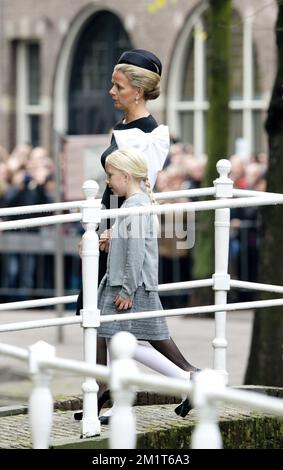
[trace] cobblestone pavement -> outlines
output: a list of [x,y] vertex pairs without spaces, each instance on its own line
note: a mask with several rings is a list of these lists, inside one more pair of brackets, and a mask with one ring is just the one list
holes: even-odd
[[[183,419],[176,416],[174,412],[175,405],[153,405],[151,406],[138,406],[134,407],[136,418],[137,433],[142,433],[151,432],[155,430],[165,430],[174,427],[192,427],[195,423],[196,411],[192,410],[187,417]],[[15,416],[1,417],[0,438],[0,449],[26,449],[32,447],[29,420],[27,413]],[[81,445],[80,432],[80,423],[73,419],[73,411],[54,411],[53,416],[53,422],[50,443],[51,447],[54,447],[71,444],[76,448],[76,442]],[[244,419],[250,417],[252,413],[232,407],[224,407],[221,413],[221,420]],[[109,426],[101,426],[101,435],[91,439],[91,441],[96,441],[97,449],[104,439],[109,439]],[[87,449],[88,438],[84,443]]]

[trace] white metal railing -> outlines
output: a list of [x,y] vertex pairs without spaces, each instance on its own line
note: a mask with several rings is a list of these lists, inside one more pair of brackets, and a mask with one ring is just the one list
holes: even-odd
[[[24,206],[5,208],[0,208],[0,218],[15,215],[17,216],[20,215],[44,212],[53,212],[65,210],[76,209],[80,209],[85,201],[80,199],[79,201],[75,201],[59,203],[53,203],[37,205]],[[209,188],[202,188],[186,190],[180,190],[172,192],[165,192],[155,193],[155,199],[159,200],[174,199],[185,197],[198,197],[211,196],[215,194],[215,190],[214,186]],[[102,202],[99,198],[97,202]]]
[[[275,299],[267,301],[247,302],[232,304],[227,304],[227,292],[233,284],[237,287],[260,288],[240,281],[231,281],[228,272],[228,260],[230,217],[230,207],[238,207],[283,204],[283,194],[260,194],[256,192],[253,197],[245,192],[244,197],[240,197],[239,191],[233,190],[233,182],[228,176],[231,166],[229,161],[221,160],[216,164],[220,176],[214,182],[214,188],[204,188],[200,190],[189,190],[158,195],[158,199],[211,195],[215,196],[217,200],[211,201],[189,202],[123,209],[100,210],[100,200],[95,199],[98,191],[97,183],[93,181],[86,181],[83,187],[86,197],[86,201],[78,201],[69,205],[71,209],[80,208],[81,213],[59,215],[14,221],[0,222],[0,231],[26,227],[47,225],[80,220],[84,224],[85,232],[83,236],[82,264],[83,269],[84,302],[80,317],[68,317],[5,325],[1,331],[42,327],[66,324],[79,324],[83,325],[84,345],[84,357],[87,364],[94,367],[96,363],[96,332],[100,322],[115,321],[121,321],[131,318],[139,319],[156,316],[169,316],[198,313],[215,312],[215,337],[213,341],[214,353],[214,368],[228,383],[228,374],[226,368],[226,352],[227,348],[226,331],[226,312],[251,308],[261,308],[272,305],[283,305],[283,299]],[[97,306],[97,290],[92,287],[97,283],[98,271],[98,259],[99,253],[96,229],[102,219],[111,218],[132,214],[142,214],[149,213],[162,214],[187,211],[192,212],[202,210],[215,210],[215,272],[211,279],[187,282],[187,287],[211,286],[215,292],[215,305],[200,307],[130,314],[118,314],[101,318]],[[96,398],[97,386],[95,379],[88,376],[82,386],[84,397],[84,411],[82,423],[82,434],[84,438],[100,433],[100,429],[97,417],[97,402]],[[9,303],[7,309],[36,306],[36,301]],[[61,210],[68,207],[62,203],[48,206],[48,210]],[[67,298],[56,298],[56,302],[67,303],[74,300],[72,295]],[[32,211],[41,212],[47,209],[42,206],[32,207]],[[4,212],[1,208],[0,217],[9,214],[9,209]],[[173,288],[178,289],[185,283],[175,283]],[[166,285],[162,285],[160,290],[171,289]],[[48,302],[52,303],[52,298],[39,302]],[[233,194],[239,199],[232,199]],[[282,288],[275,285],[275,290]],[[267,290],[273,287],[267,286]]]
[[[113,412],[110,422],[110,447],[114,449],[133,449],[136,445],[136,428],[135,415],[132,408],[135,397],[136,390],[140,388],[174,396],[180,396],[189,395],[192,402],[197,411],[198,421],[192,435],[191,447],[197,449],[217,449],[222,448],[222,440],[218,424],[220,404],[231,404],[257,411],[274,414],[283,418],[283,399],[263,396],[257,393],[228,389],[225,383],[225,377],[215,371],[207,369],[196,374],[194,381],[187,381],[180,379],[175,379],[143,373],[138,370],[133,359],[137,342],[133,335],[122,332],[115,335],[111,342],[111,351],[113,359],[110,367],[89,364],[85,362],[60,358],[56,357],[54,347],[42,341],[35,343],[27,350],[13,346],[0,343],[0,353],[27,362],[32,379],[33,385],[29,402],[29,412],[33,449],[45,449],[49,447],[53,416],[53,401],[49,386],[53,370],[68,371],[82,375],[87,375],[91,381],[96,379],[109,385],[114,403]],[[97,415],[94,415],[96,424],[95,431],[100,431],[100,424]]]
[[[44,306],[51,306],[59,304],[68,304],[76,302],[77,298],[77,295],[66,296],[56,297],[41,299],[30,300],[11,302],[0,304],[0,312],[3,311],[16,310],[30,308],[36,308]],[[213,282],[212,279],[205,279],[197,281],[187,281],[165,284],[161,284],[157,287],[159,292],[165,292],[169,291],[189,289],[203,287],[207,287],[212,286]]]
[[[163,214],[189,212],[234,208],[243,207],[273,205],[283,204],[283,195],[261,195],[263,196],[245,197],[232,200],[224,198],[220,200],[168,204],[149,206],[143,206],[120,209],[106,209],[100,210],[100,220],[111,218],[122,217],[127,215],[148,214]],[[71,214],[57,215],[46,217],[39,217],[31,219],[24,219],[12,221],[1,222],[0,231],[34,227],[39,226],[52,225],[60,223],[83,222],[83,216],[78,213]]]
[[[283,298],[274,299],[259,301],[255,301],[232,303],[226,304],[210,305],[198,307],[190,307],[171,309],[159,311],[146,311],[140,312],[143,314],[141,318],[166,317],[172,317],[176,316],[200,314],[221,312],[225,309],[226,312],[246,310],[261,308],[274,307],[283,305]],[[18,322],[6,324],[0,326],[0,333],[7,332],[56,326],[62,325],[81,324],[82,322],[82,316],[73,316],[75,315],[62,318],[58,318],[35,320],[22,322]],[[120,313],[119,317],[115,314],[102,317],[101,316],[100,323],[109,323],[115,321],[124,321],[137,319],[137,313]],[[238,285],[242,288],[243,284]]]

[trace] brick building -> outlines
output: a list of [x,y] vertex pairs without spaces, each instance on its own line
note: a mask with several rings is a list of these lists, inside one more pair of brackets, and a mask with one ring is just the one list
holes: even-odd
[[[151,50],[159,56],[163,64],[162,95],[149,106],[157,121],[168,123],[172,134],[194,145],[196,154],[204,153],[206,136],[205,117],[208,106],[206,91],[207,2],[196,0],[48,0],[0,0],[0,143],[10,150],[18,143],[27,141],[35,145],[40,144],[54,152],[54,135],[90,135],[98,138],[108,133],[118,117],[108,94],[113,65],[123,50],[136,47]],[[276,1],[256,0],[233,0],[232,39],[232,85],[230,105],[231,113],[231,137],[230,148],[233,153],[236,140],[243,137],[249,151],[256,152],[263,151],[266,145],[262,125],[269,99],[275,71],[275,47],[274,26],[277,12]]]

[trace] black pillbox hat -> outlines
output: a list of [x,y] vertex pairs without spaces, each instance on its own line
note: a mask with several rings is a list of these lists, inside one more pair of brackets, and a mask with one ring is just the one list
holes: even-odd
[[151,52],[146,50],[140,49],[135,49],[128,51],[124,52],[120,57],[117,63],[119,64],[123,63],[140,67],[151,71],[156,73],[161,77],[162,69],[162,65],[158,57]]

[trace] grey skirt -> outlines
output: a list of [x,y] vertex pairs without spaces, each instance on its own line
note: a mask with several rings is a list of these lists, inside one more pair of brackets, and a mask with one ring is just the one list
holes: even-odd
[[[130,309],[122,311],[117,310],[114,303],[114,299],[121,289],[121,286],[117,286],[113,287],[107,284],[106,277],[101,281],[98,292],[98,307],[102,316],[107,315],[123,313],[129,313],[145,311],[163,310],[158,293],[158,292],[145,290],[144,286],[138,287],[133,300],[133,307]],[[111,338],[116,332],[125,331],[132,333],[138,340],[160,340],[167,339],[170,337],[166,319],[165,317],[160,317],[158,318],[151,318],[136,320],[117,321],[101,324],[98,330],[98,336],[107,338]]]

